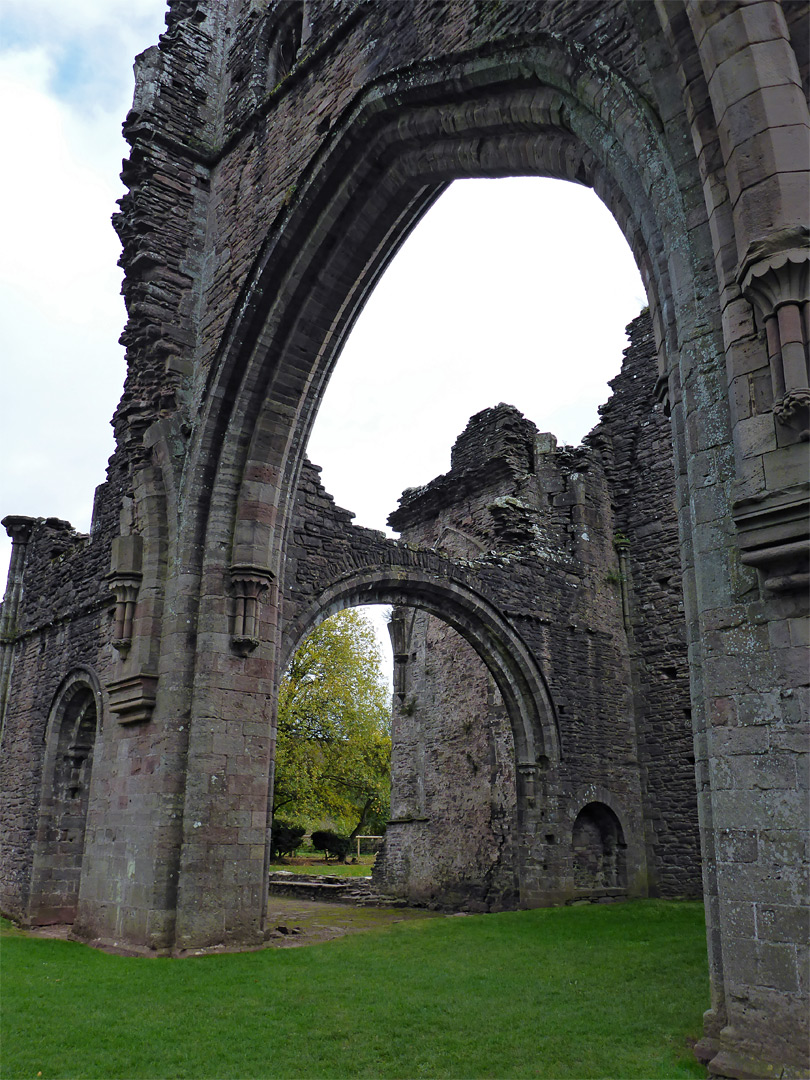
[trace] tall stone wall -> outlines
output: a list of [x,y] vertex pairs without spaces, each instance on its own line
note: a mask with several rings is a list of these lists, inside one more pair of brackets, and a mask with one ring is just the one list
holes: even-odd
[[[630,326],[631,343],[600,424],[580,448],[563,448],[510,407],[502,405],[474,416],[453,447],[451,471],[420,489],[406,492],[390,521],[406,541],[465,560],[472,574],[492,564],[509,567],[515,583],[505,603],[540,658],[557,711],[562,760],[557,771],[560,787],[543,837],[546,867],[564,860],[568,895],[596,895],[598,888],[575,890],[571,860],[573,820],[587,802],[606,803],[617,816],[627,844],[645,849],[646,858],[632,860],[621,892],[695,897],[700,891],[700,869],[683,602],[677,570],[678,546],[673,464],[664,409],[655,400],[654,344],[648,315]],[[446,786],[465,788],[466,847],[480,828],[482,848],[493,847],[491,814],[515,779],[495,769],[476,800],[474,790],[482,784],[479,763],[500,758],[493,750],[502,721],[481,663],[435,619],[420,618],[409,632],[396,677],[402,686],[395,714],[400,739],[420,749],[393,770],[394,806],[400,782],[421,794],[393,830],[386,847],[386,861],[415,860],[441,877],[444,863],[462,859],[455,840],[459,816],[443,785],[428,780],[440,759]],[[473,729],[483,741],[474,751],[458,741],[458,732]],[[487,901],[479,886],[490,874],[477,876],[476,902]],[[423,762],[418,781],[407,774],[417,760]],[[501,903],[500,882],[493,887],[492,903]],[[463,893],[464,872],[457,872],[456,893]],[[506,851],[501,873],[513,871]]]
[[384,847],[375,864],[374,881],[381,890],[420,903],[465,910],[498,910],[519,905],[515,842],[517,827],[515,743],[498,689],[478,655],[460,635],[442,621],[413,609],[399,608],[393,617],[399,626],[391,631],[398,653],[392,726],[391,818],[387,826]]
[[600,409],[601,423],[584,441],[599,451],[607,474],[615,516],[615,544],[619,558],[619,583],[625,605],[625,625],[632,662],[635,709],[645,793],[645,828],[654,868],[653,891],[665,895],[690,894],[697,882],[695,858],[699,848],[689,674],[680,559],[670,421],[663,404],[656,402],[655,370],[650,362],[651,340],[645,318],[639,318],[629,328],[630,341],[620,373],[610,384],[614,394]]

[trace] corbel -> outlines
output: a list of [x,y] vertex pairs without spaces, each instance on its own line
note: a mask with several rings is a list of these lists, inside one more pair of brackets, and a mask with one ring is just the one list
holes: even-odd
[[142,577],[142,538],[137,533],[117,537],[113,540],[112,549],[111,570],[106,576],[109,586],[115,597],[115,607],[113,641],[113,646],[124,657],[132,644],[135,607]]
[[107,684],[110,711],[117,715],[119,724],[144,723],[150,719],[156,701],[157,675],[145,672],[139,672]]
[[537,795],[538,767],[537,763],[533,762],[519,761],[517,764],[517,770],[522,779],[522,786],[526,805],[528,809],[534,809]]
[[231,586],[234,597],[233,629],[231,639],[231,646],[238,655],[246,656],[259,645],[260,607],[262,594],[267,590],[274,580],[274,575],[269,569],[249,564],[235,564],[230,567]]

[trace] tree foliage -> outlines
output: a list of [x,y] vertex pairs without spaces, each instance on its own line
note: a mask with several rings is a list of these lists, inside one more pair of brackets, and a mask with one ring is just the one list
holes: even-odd
[[372,826],[379,829],[388,814],[390,795],[390,692],[382,677],[380,652],[373,628],[362,612],[348,608],[320,624],[300,646],[282,680],[279,696],[274,811],[283,810],[285,818],[309,825],[331,824],[341,831],[355,835]]

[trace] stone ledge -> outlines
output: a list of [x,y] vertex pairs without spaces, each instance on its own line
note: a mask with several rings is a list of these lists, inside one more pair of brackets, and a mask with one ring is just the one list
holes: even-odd
[[810,568],[810,520],[808,516],[810,501],[808,485],[770,493],[763,496],[739,500],[732,509],[738,533],[742,562],[760,570],[764,577],[764,588],[773,591],[788,591],[806,587]]

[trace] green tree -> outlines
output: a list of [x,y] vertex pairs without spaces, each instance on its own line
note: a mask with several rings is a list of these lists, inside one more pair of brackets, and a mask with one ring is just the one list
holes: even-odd
[[372,825],[379,829],[388,814],[390,802],[390,691],[382,677],[380,652],[374,630],[366,617],[356,609],[345,609],[318,626],[299,648],[282,680],[279,697],[274,803],[274,811],[308,826],[329,822],[342,832],[357,835]]

